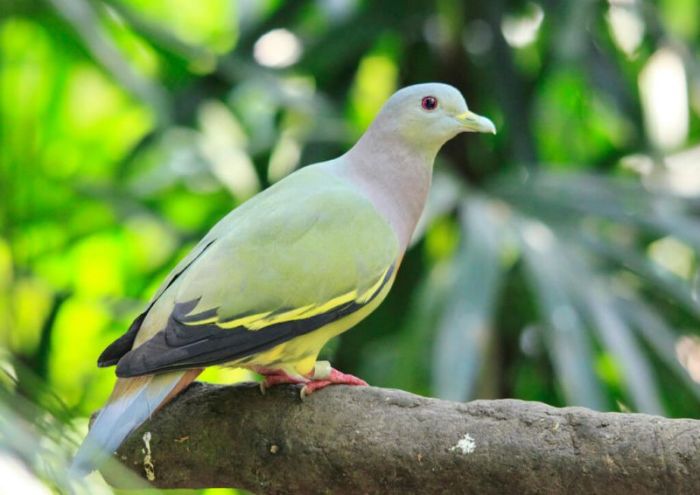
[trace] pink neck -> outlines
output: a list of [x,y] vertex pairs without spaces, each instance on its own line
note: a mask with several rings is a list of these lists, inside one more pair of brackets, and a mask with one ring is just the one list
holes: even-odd
[[349,152],[332,163],[336,173],[354,183],[373,203],[377,209],[388,221],[394,229],[404,250],[407,247],[425,205],[431,181],[433,163],[438,149],[423,150],[401,138],[399,134],[391,130],[383,132],[370,128]]

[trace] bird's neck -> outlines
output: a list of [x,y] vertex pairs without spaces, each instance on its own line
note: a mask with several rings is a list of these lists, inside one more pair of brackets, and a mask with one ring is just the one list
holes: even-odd
[[431,181],[433,163],[439,147],[428,149],[407,141],[394,132],[379,133],[371,128],[351,149],[336,162],[335,166],[337,174],[353,182],[373,203],[377,209],[388,221],[395,231],[403,248],[407,247],[426,202]]

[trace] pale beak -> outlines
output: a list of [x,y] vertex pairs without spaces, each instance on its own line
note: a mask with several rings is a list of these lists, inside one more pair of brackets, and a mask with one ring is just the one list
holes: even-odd
[[479,132],[496,134],[496,129],[494,123],[489,119],[469,111],[468,111],[455,117],[464,127],[465,131],[474,132]]

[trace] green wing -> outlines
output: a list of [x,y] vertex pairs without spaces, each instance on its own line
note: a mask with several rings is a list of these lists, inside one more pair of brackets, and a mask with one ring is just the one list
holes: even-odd
[[179,271],[165,282],[174,296],[155,301],[152,305],[169,304],[173,306],[166,325],[144,344],[129,352],[118,362],[118,376],[134,376],[161,371],[220,363],[257,353],[325,325],[357,310],[373,299],[390,280],[399,255],[399,242],[390,226],[365,197],[345,183],[314,166],[296,173],[244,204],[215,226]]

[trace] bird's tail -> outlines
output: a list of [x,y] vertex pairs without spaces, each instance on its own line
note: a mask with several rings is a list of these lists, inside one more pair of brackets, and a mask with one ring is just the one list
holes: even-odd
[[188,385],[201,373],[203,369],[194,369],[185,371],[118,379],[108,402],[98,414],[86,438],[80,447],[73,460],[70,471],[72,475],[82,477],[97,469],[105,460],[109,458],[127,436],[147,419],[153,413],[173,398]]

